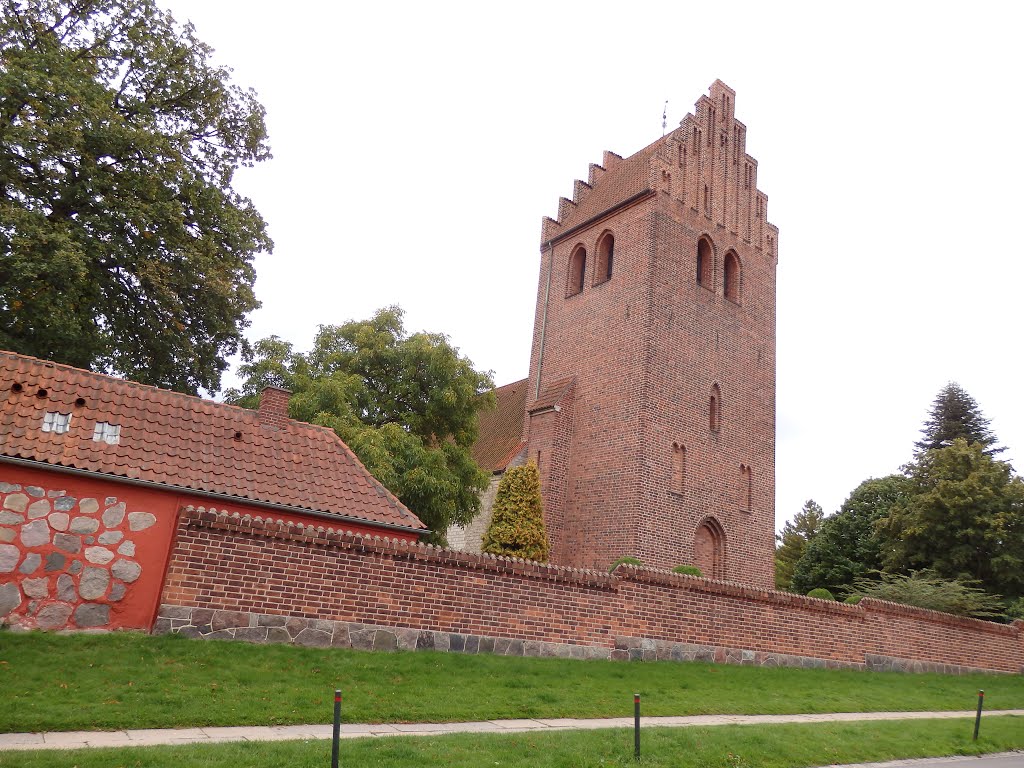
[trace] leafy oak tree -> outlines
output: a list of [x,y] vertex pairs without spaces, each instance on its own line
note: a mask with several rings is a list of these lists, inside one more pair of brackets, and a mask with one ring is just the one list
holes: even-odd
[[813,500],[808,500],[801,511],[796,514],[792,520],[786,523],[781,533],[776,536],[777,542],[775,553],[775,575],[776,587],[781,590],[789,590],[793,588],[793,576],[796,565],[803,555],[808,545],[819,532],[824,516],[821,506]]
[[292,418],[333,428],[374,475],[432,530],[432,541],[442,543],[449,524],[467,524],[479,510],[479,495],[489,480],[471,458],[470,449],[477,436],[477,413],[493,404],[491,376],[475,371],[441,333],[406,333],[401,308],[389,306],[368,320],[321,326],[309,353],[295,353],[291,344],[273,336],[255,343],[253,356],[239,370],[245,380],[240,390],[226,390],[226,400],[250,408],[257,407],[261,391],[268,385],[292,390],[288,413]]
[[927,568],[940,578],[977,581],[987,591],[1012,598],[1024,595],[1024,481],[1014,475],[1010,465],[989,455],[981,442],[968,443],[964,438],[955,438],[950,446],[926,451],[904,469],[909,477],[907,497],[878,522],[878,530],[889,542],[883,557],[886,571],[897,572]]
[[247,314],[255,308],[253,254],[272,248],[263,220],[250,201],[232,190],[235,169],[269,158],[263,110],[253,93],[231,83],[229,70],[211,63],[212,49],[198,40],[191,25],[180,26],[151,0],[0,0],[0,347],[187,392],[218,389],[227,358],[242,347]]
[[524,465],[507,470],[499,483],[494,500],[492,520],[483,540],[482,550],[487,553],[542,562],[547,562],[549,547],[544,523],[539,472],[536,464],[530,462]]
[[804,593],[815,588],[825,588],[836,594],[844,595],[850,592],[855,582],[882,568],[885,543],[876,528],[877,521],[888,515],[894,506],[906,497],[908,481],[903,475],[891,475],[886,477],[869,479],[861,483],[844,502],[839,511],[822,522],[819,532],[808,543],[793,572],[792,585],[795,592]]
[[984,417],[977,402],[955,382],[949,382],[938,394],[932,405],[927,419],[921,431],[924,437],[915,444],[918,454],[931,450],[950,446],[958,438],[964,439],[968,443],[979,443],[988,455],[996,455],[1006,449],[1001,447],[994,447],[997,439],[989,427],[990,420]]

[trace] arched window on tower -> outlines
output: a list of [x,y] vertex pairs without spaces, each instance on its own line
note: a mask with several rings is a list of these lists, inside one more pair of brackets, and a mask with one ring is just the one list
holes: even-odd
[[721,390],[717,383],[712,387],[709,399],[709,430],[715,433],[719,432],[721,427]]
[[573,251],[570,257],[566,296],[571,296],[582,293],[584,286],[586,259],[586,253],[585,249],[582,245],[578,245]]
[[701,237],[698,242],[697,249],[696,280],[698,284],[713,290],[714,258],[714,253],[710,241],[705,237]]
[[722,579],[726,578],[725,547],[725,535],[722,527],[718,520],[713,517],[708,517],[695,529],[693,544],[693,564],[700,568],[703,576],[710,578]]
[[595,268],[592,282],[596,285],[605,282],[611,279],[613,271],[614,247],[614,237],[611,232],[605,232],[598,242]]
[[730,251],[725,255],[724,264],[724,294],[726,298],[736,303],[740,303],[741,271],[741,267],[738,257],[734,252]]

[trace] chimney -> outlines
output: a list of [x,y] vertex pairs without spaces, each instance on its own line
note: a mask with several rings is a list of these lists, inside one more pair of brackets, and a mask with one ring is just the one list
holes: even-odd
[[258,410],[259,417],[262,423],[280,426],[288,422],[288,407],[291,391],[276,386],[267,386],[261,394]]

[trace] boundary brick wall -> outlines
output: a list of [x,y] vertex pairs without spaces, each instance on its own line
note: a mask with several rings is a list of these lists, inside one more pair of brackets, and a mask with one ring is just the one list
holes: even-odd
[[196,636],[370,648],[419,648],[525,655],[549,655],[595,658],[704,660],[735,663],[955,672],[983,670],[1024,673],[1024,622],[1002,625],[867,599],[854,606],[737,584],[622,565],[613,574],[499,558],[273,520],[187,507],[180,514],[155,633],[176,632]]

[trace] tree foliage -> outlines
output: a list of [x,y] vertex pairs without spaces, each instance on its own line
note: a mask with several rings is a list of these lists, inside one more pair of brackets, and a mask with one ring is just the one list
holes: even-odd
[[891,475],[887,477],[863,481],[848,497],[838,512],[824,520],[818,533],[807,545],[793,572],[792,590],[804,594],[813,588],[824,588],[841,595],[849,592],[854,582],[883,567],[884,541],[876,529],[877,521],[886,516],[907,493],[907,479],[901,475]]
[[389,306],[370,319],[320,327],[311,352],[295,353],[291,344],[274,336],[255,343],[253,356],[239,370],[244,379],[242,389],[225,392],[227,401],[255,409],[265,386],[279,386],[293,391],[288,413],[292,418],[333,428],[374,475],[432,530],[432,540],[441,544],[449,524],[467,524],[479,510],[479,494],[489,479],[472,460],[469,450],[477,436],[477,411],[493,404],[491,377],[474,370],[471,362],[457,353],[442,333],[406,333],[401,308]]
[[227,358],[242,346],[247,314],[255,308],[253,254],[273,247],[258,211],[231,187],[235,169],[269,158],[263,111],[254,94],[230,83],[230,70],[211,64],[212,50],[197,39],[191,25],[179,26],[150,0],[3,0],[0,32],[0,347],[187,392],[218,389]]
[[928,567],[940,578],[974,580],[991,592],[1015,597],[1024,594],[1024,481],[1014,475],[1009,464],[995,459],[985,451],[982,443],[957,438],[947,447],[926,451],[905,468],[909,479],[907,497],[893,508],[888,516],[879,521],[879,530],[890,543],[883,560],[887,570],[896,572]]
[[796,565],[803,555],[809,543],[819,532],[824,516],[821,506],[812,500],[808,500],[801,511],[796,514],[793,519],[785,524],[781,533],[776,536],[777,542],[775,553],[775,572],[776,588],[783,590],[792,589],[792,581]]
[[483,541],[482,551],[495,555],[520,558],[541,562],[547,562],[549,550],[543,515],[539,472],[536,464],[530,462],[524,465],[508,469],[499,483],[494,502],[492,519]]
[[961,616],[980,618],[996,618],[1003,615],[1003,605],[998,595],[989,594],[975,582],[944,579],[927,569],[904,574],[881,573],[879,579],[861,579],[856,582],[853,593],[860,597],[869,597]]
[[915,444],[918,453],[950,446],[957,439],[964,439],[968,444],[978,442],[988,455],[996,455],[1005,449],[993,447],[997,441],[989,426],[991,421],[984,417],[977,402],[955,382],[949,382],[938,394],[921,431],[924,437]]

